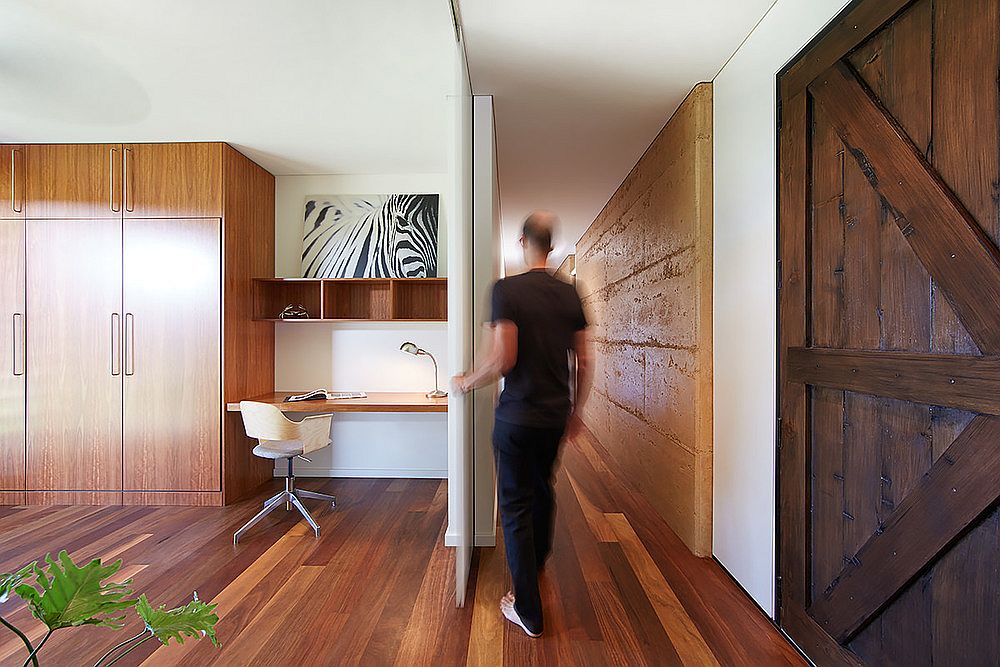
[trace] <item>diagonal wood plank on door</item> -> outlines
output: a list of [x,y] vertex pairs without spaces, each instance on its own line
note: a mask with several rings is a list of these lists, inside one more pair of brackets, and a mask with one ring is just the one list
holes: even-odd
[[830,118],[838,134],[876,191],[892,209],[898,226],[921,262],[945,293],[971,336],[985,354],[1000,354],[1000,327],[995,326],[1000,310],[1000,251],[982,232],[975,220],[893,118],[872,95],[847,64],[838,62],[808,87],[815,101]]
[[974,419],[930,469],[918,486],[905,497],[878,532],[867,541],[822,596],[818,596],[809,610],[811,616],[841,643],[846,642],[916,575],[1000,497],[1000,418],[982,415]]

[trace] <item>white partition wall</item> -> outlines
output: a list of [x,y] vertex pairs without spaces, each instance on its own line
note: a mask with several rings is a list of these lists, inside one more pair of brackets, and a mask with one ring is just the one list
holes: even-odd
[[848,4],[843,0],[779,0],[714,80],[714,196],[715,218],[714,253],[714,496],[713,553],[768,614],[774,616],[776,568],[775,527],[776,308],[776,73]]
[[[462,41],[456,40],[456,72],[455,93],[452,98],[453,127],[450,171],[455,179],[450,219],[454,222],[449,232],[448,330],[449,366],[453,372],[468,368],[472,361],[473,319],[472,286],[472,98],[470,81]],[[472,426],[472,396],[452,393],[449,399],[448,427],[448,534],[453,536],[456,553],[456,604],[464,606],[474,541]]]
[[[486,352],[488,329],[482,324],[490,318],[492,284],[499,278],[501,269],[500,250],[502,246],[499,195],[497,176],[493,104],[493,97],[476,95],[473,99],[473,327],[479,331],[474,338],[474,357],[481,360]],[[494,547],[496,542],[497,505],[492,442],[493,417],[498,386],[492,385],[476,390],[473,402],[474,544],[478,547]]]

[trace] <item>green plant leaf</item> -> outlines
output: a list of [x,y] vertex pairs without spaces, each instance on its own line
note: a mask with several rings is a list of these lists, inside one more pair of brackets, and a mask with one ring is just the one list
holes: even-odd
[[131,579],[120,583],[103,583],[120,569],[122,560],[104,566],[99,559],[94,559],[81,568],[76,565],[66,551],[60,551],[57,560],[46,554],[47,572],[34,563],[32,570],[36,576],[35,584],[20,584],[15,587],[15,592],[24,599],[34,616],[52,630],[83,625],[95,625],[119,629],[123,628],[124,610],[136,605],[136,599],[129,599]]
[[165,646],[172,637],[182,644],[185,636],[198,639],[207,635],[215,646],[219,645],[216,638],[215,627],[220,618],[213,612],[217,604],[207,604],[199,600],[196,593],[193,600],[184,606],[168,610],[162,604],[159,608],[153,609],[144,594],[140,596],[136,606],[136,612],[145,621],[147,629]]
[[34,562],[11,574],[0,574],[0,604],[4,603],[12,592],[26,579],[30,576],[36,563]]

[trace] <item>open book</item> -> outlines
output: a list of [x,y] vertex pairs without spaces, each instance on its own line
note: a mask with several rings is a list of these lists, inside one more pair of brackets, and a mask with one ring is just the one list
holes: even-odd
[[284,402],[291,402],[321,400],[354,399],[360,399],[367,398],[366,392],[330,392],[324,389],[318,389],[307,393],[287,396]]

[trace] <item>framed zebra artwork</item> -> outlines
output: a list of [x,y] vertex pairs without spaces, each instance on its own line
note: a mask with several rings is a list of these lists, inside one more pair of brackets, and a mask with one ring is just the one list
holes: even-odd
[[413,278],[436,277],[438,268],[439,194],[393,194],[389,195],[345,195],[308,197],[305,202],[302,265],[302,278]]

